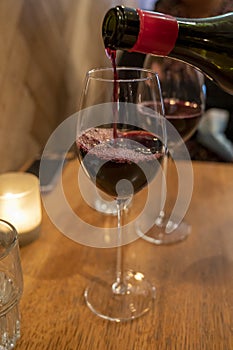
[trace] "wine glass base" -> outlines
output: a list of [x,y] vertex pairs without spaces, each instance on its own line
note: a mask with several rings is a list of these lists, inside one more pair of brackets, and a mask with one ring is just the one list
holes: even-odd
[[[191,231],[191,225],[190,225],[184,221],[183,221],[178,225],[175,224],[170,221],[166,222],[156,224],[145,234],[142,233],[138,227],[137,232],[141,238],[151,243],[153,243],[159,245],[166,245],[178,243],[184,240],[190,235]],[[167,228],[171,229],[173,228],[174,229],[168,232],[167,233]]]
[[124,292],[118,294],[113,292],[113,283],[112,276],[105,276],[102,278],[95,279],[85,291],[84,295],[87,305],[91,311],[100,317],[112,321],[119,322],[128,321],[140,317],[151,309],[155,298],[155,287],[148,281],[147,281],[142,273],[129,270],[124,273],[124,283],[126,287]]

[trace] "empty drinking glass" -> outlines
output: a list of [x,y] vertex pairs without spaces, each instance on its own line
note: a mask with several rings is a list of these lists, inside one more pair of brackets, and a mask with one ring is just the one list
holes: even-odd
[[20,336],[20,321],[19,304],[23,289],[23,281],[21,265],[19,254],[18,238],[16,229],[9,223],[3,220],[0,220],[0,350],[6,350],[15,348],[16,343]]

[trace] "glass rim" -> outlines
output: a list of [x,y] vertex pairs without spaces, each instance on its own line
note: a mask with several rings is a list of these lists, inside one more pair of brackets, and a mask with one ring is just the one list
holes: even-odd
[[[141,82],[150,81],[154,79],[154,76],[158,82],[159,79],[158,74],[158,73],[150,69],[145,68],[141,67],[133,67],[117,66],[115,71],[132,71],[130,72],[136,71],[146,73],[151,75],[141,77],[119,78],[116,79],[116,82],[126,82],[124,83],[131,82]],[[88,71],[87,73],[87,77],[91,79],[96,79],[94,80],[109,82],[114,82],[114,77],[110,78],[106,78],[95,76],[93,76],[94,73],[99,72],[113,72],[114,74],[114,69],[111,67],[100,67],[98,68],[94,68]]]
[[4,245],[6,246],[2,246],[2,243],[1,246],[5,249],[1,252],[0,253],[0,260],[1,260],[6,257],[9,253],[15,246],[18,240],[18,233],[15,227],[9,222],[3,219],[0,219],[0,234],[2,231],[2,226],[6,227],[7,228],[9,232],[6,232],[6,236],[9,238],[9,235],[11,235],[6,244]]

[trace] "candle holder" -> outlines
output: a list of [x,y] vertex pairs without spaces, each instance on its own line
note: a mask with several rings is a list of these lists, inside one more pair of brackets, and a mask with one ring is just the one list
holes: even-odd
[[22,246],[34,241],[39,235],[42,215],[41,212],[41,204],[39,180],[35,175],[29,173],[17,172],[9,172],[0,175],[0,218],[12,223],[18,231],[19,243]]

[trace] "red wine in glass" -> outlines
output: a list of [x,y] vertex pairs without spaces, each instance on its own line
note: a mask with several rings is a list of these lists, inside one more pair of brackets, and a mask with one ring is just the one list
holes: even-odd
[[165,114],[170,123],[175,127],[184,141],[188,140],[196,130],[202,115],[202,111],[201,106],[194,102],[184,101],[179,100],[170,98],[172,99],[164,99]]
[[[134,192],[136,193],[146,186],[156,175],[159,165],[163,158],[164,150],[162,142],[153,134],[144,130],[139,130],[118,132],[118,139],[113,138],[113,128],[92,128],[83,133],[76,141],[79,157],[91,179],[96,181],[97,187],[109,195],[115,197],[119,197],[117,190],[117,185],[120,180],[127,180],[132,184]],[[129,196],[129,193],[122,192],[120,196]]]

